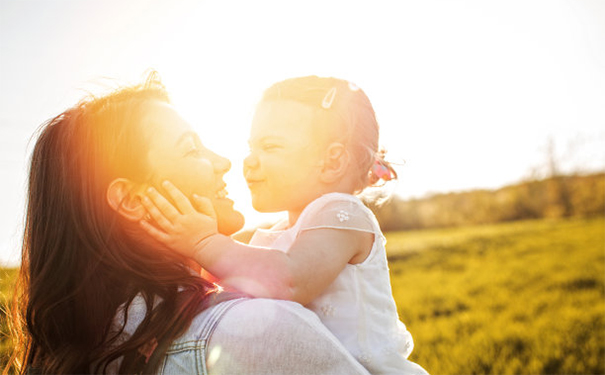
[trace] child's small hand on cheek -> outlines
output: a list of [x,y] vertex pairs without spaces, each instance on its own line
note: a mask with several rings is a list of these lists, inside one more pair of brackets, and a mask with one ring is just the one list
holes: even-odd
[[[140,221],[140,225],[147,234],[173,251],[188,257],[193,258],[196,252],[201,249],[201,242],[211,236],[218,233],[216,217],[212,204],[209,199],[193,195],[193,203],[177,188],[166,180],[162,185],[175,205],[151,186],[147,191],[147,195],[143,197],[142,202],[149,215]],[[151,225],[151,218],[156,225]]]

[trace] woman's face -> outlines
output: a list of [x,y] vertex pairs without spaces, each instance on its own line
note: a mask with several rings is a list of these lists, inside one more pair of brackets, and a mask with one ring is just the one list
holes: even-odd
[[200,196],[209,198],[212,202],[217,215],[219,231],[225,234],[232,234],[243,227],[244,220],[242,214],[234,210],[233,201],[227,198],[226,184],[223,180],[223,176],[231,167],[230,161],[203,146],[198,136],[187,122],[168,104],[158,101],[149,102],[142,120],[144,129],[148,132],[149,145],[148,162],[152,174],[151,183],[161,192],[161,182],[169,180],[191,199],[194,193]]

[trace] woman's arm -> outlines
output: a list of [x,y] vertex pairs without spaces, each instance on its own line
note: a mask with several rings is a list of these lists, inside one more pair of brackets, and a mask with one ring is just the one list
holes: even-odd
[[[243,244],[216,233],[216,223],[211,216],[206,215],[193,208],[190,201],[177,188],[170,184],[165,184],[165,188],[176,207],[154,189],[148,192],[149,199],[143,199],[144,205],[159,227],[159,229],[144,221],[140,224],[150,235],[171,249],[194,259],[203,267],[220,279],[225,286],[233,287],[256,297],[260,297],[290,300],[305,304],[311,301],[333,281],[351,259],[364,252],[369,253],[373,240],[371,233],[333,229],[318,229],[303,231],[287,253],[273,249],[261,248]],[[210,204],[201,201],[196,203],[199,210],[212,215],[213,211]]]

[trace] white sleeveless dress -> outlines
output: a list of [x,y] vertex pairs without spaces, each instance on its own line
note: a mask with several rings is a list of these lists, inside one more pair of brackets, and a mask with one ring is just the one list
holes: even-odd
[[290,229],[286,219],[268,230],[258,229],[250,240],[251,245],[276,249],[287,252],[302,231],[326,228],[367,232],[374,234],[374,242],[370,253],[364,261],[358,264],[347,264],[345,268],[337,277],[321,294],[306,307],[314,311],[319,317],[324,325],[336,336],[355,358],[373,374],[426,374],[426,371],[416,364],[407,360],[413,348],[413,338],[399,318],[396,305],[392,295],[385,246],[386,241],[372,212],[356,196],[340,193],[329,193],[315,200],[304,209],[297,221]]

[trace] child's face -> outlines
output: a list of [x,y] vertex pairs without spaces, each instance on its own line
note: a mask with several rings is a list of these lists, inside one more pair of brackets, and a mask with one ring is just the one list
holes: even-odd
[[319,178],[322,166],[322,143],[314,137],[313,110],[307,106],[293,101],[279,100],[259,103],[253,120],[249,142],[250,154],[244,161],[244,174],[251,192],[253,208],[261,212],[289,211],[291,215],[299,213],[312,201],[321,195]]

